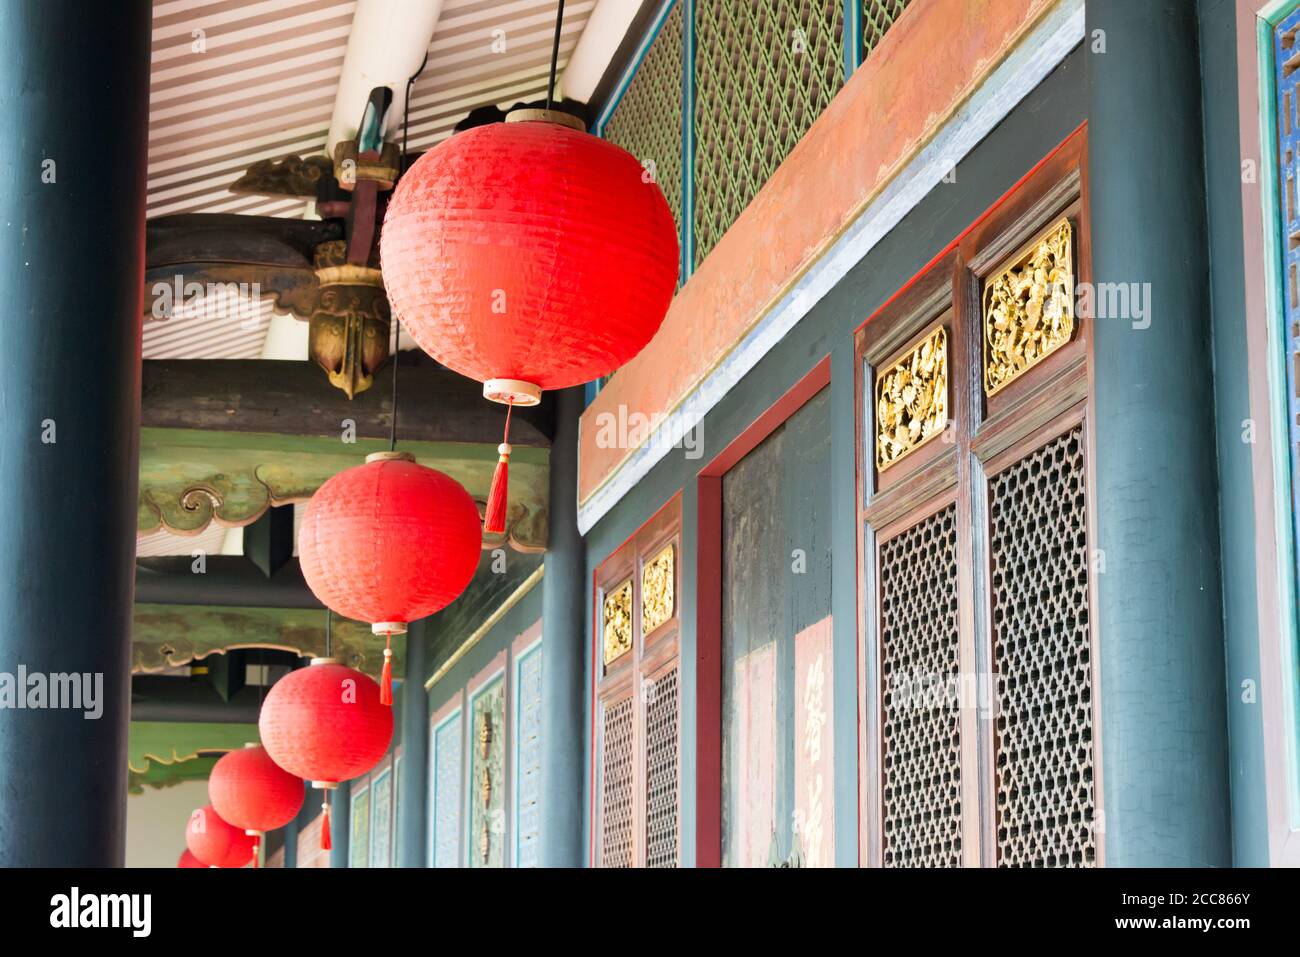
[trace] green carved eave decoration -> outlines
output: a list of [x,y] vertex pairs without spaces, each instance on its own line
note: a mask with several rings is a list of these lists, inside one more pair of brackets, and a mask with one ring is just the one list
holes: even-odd
[[219,756],[201,756],[188,761],[166,764],[151,762],[147,771],[139,772],[128,769],[128,793],[138,795],[144,793],[145,788],[160,789],[171,787],[190,781],[207,781]]
[[[182,535],[199,534],[214,521],[226,527],[247,526],[273,506],[305,501],[333,474],[364,462],[366,454],[387,449],[388,443],[378,439],[341,440],[346,424],[340,421],[338,436],[307,436],[145,427],[141,433],[140,474],[137,529],[141,534],[163,529]],[[485,549],[507,544],[521,552],[541,552],[546,545],[549,461],[549,449],[516,446],[511,459],[507,532],[483,537]],[[461,483],[483,510],[498,457],[495,446],[479,443],[431,442],[399,442],[399,449],[413,453],[420,463],[444,472]]]
[[199,723],[131,721],[129,730],[128,749],[129,791],[136,794],[142,793],[144,786],[156,788],[173,786],[188,780],[202,780],[207,778],[215,761],[224,753],[259,741],[256,724],[236,723]]
[[[305,657],[326,656],[326,612],[318,609],[303,609],[136,603],[134,609],[132,673],[155,673],[215,654],[241,648],[269,648],[289,651]],[[381,671],[386,638],[373,634],[369,624],[334,617],[331,630],[331,655],[342,659],[345,664],[378,678]],[[393,674],[396,679],[405,675],[405,640],[400,636],[393,636]]]

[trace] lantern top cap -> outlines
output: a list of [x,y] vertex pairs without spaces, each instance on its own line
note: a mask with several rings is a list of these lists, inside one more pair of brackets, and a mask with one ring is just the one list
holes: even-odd
[[505,123],[524,122],[547,122],[563,126],[581,132],[586,132],[586,124],[578,117],[563,111],[533,108],[515,110],[506,115]]
[[365,460],[367,464],[375,462],[390,461],[397,461],[416,462],[415,456],[410,452],[398,450],[386,450],[371,453],[366,456]]
[[257,742],[247,742],[243,745],[245,749],[260,747],[260,744]]
[[313,657],[310,662],[312,666],[328,664],[341,664],[342,662],[340,658],[334,657]]

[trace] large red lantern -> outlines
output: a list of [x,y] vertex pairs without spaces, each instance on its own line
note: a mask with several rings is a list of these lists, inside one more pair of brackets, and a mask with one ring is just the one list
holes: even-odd
[[239,868],[248,863],[255,853],[255,839],[221,818],[211,805],[193,811],[187,827],[186,838],[188,850],[202,863],[209,866],[223,868]]
[[257,839],[262,833],[282,827],[297,815],[304,801],[303,781],[278,766],[261,745],[249,744],[245,748],[227,753],[217,761],[209,777],[209,796],[213,807],[224,820]]
[[[391,708],[381,703],[379,687],[373,679],[332,659],[313,659],[311,666],[293,671],[278,681],[268,693],[259,718],[259,730],[263,745],[272,760],[287,772],[310,781],[315,788],[331,789],[370,770],[386,753],[392,738],[393,721]],[[326,801],[322,835],[322,848],[329,849],[329,809]]]
[[[615,370],[635,356],[658,331],[674,294],[679,270],[677,233],[672,214],[651,170],[621,148],[587,133],[577,118],[551,110],[516,110],[503,122],[460,132],[424,154],[402,177],[388,205],[380,239],[386,294],[404,327],[425,351],[449,368],[484,383],[485,397],[512,405],[535,405],[542,391],[583,384]],[[485,527],[490,533],[504,531],[504,474],[511,447],[502,443],[499,495],[490,497]]]
[[[475,502],[459,483],[441,472],[419,465],[408,452],[379,452],[368,456],[365,464],[341,472],[328,479],[308,502],[299,532],[299,554],[303,576],[316,598],[339,615],[371,623],[376,635],[405,633],[407,623],[442,610],[463,592],[474,575],[481,554],[482,530]],[[386,649],[383,679],[384,703],[391,703],[391,649]]]

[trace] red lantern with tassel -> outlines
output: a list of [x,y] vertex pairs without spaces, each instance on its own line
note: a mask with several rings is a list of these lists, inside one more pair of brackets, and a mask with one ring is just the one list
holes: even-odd
[[284,826],[297,815],[304,801],[303,781],[278,766],[260,744],[247,744],[243,749],[227,753],[217,761],[209,777],[209,796],[213,807],[224,820],[257,839],[264,833]]
[[186,840],[189,851],[204,865],[222,868],[240,868],[247,864],[255,853],[255,839],[221,818],[211,805],[193,811],[187,827]]
[[[464,130],[425,153],[402,177],[387,208],[381,239],[385,286],[393,309],[416,342],[443,365],[484,383],[484,396],[509,406],[537,404],[542,390],[579,385],[608,374],[634,357],[658,331],[673,297],[679,270],[677,230],[662,191],[635,157],[611,143],[588,134],[577,118],[548,109],[512,111],[506,122]],[[505,531],[505,486],[510,452],[507,429],[484,525],[487,532]]]
[[[392,709],[381,702],[379,685],[369,677],[332,659],[316,658],[309,667],[290,672],[270,689],[259,716],[259,731],[265,749],[274,762],[289,773],[310,781],[315,788],[331,790],[339,783],[368,772],[387,752],[393,732]],[[326,803],[322,832],[322,849],[329,849],[329,809]]]
[[304,578],[315,596],[336,613],[372,624],[373,632],[389,636],[381,685],[384,703],[391,704],[391,635],[405,633],[407,623],[437,612],[456,599],[472,580],[481,554],[482,530],[475,502],[459,483],[441,472],[417,464],[408,452],[380,452],[367,456],[366,464],[342,471],[325,482],[308,503],[299,532],[299,555]]
[[208,866],[199,861],[188,848],[181,853],[176,866],[181,869],[188,868],[207,868]]

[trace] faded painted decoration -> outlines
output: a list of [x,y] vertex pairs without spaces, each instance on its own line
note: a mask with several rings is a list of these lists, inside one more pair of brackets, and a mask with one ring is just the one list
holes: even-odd
[[542,720],[541,699],[542,660],[540,643],[536,643],[517,657],[515,667],[515,799],[514,803],[515,865],[519,867],[536,867],[540,865],[540,797]]
[[430,866],[441,868],[458,867],[460,858],[462,761],[463,751],[461,711],[457,709],[437,724],[433,731],[430,763],[431,777]]
[[369,866],[370,852],[370,794],[368,787],[354,788],[351,792],[349,853],[349,868],[364,868]]
[[369,866],[373,868],[387,868],[392,866],[392,832],[395,817],[393,813],[394,777],[390,769],[386,769],[374,775],[371,787],[371,799],[372,817],[370,830],[371,840],[369,859]]
[[765,867],[833,866],[834,858],[831,612],[831,507],[821,483],[807,481],[807,476],[830,474],[830,389],[823,389],[722,477],[723,562],[722,593],[722,859],[724,866]]

